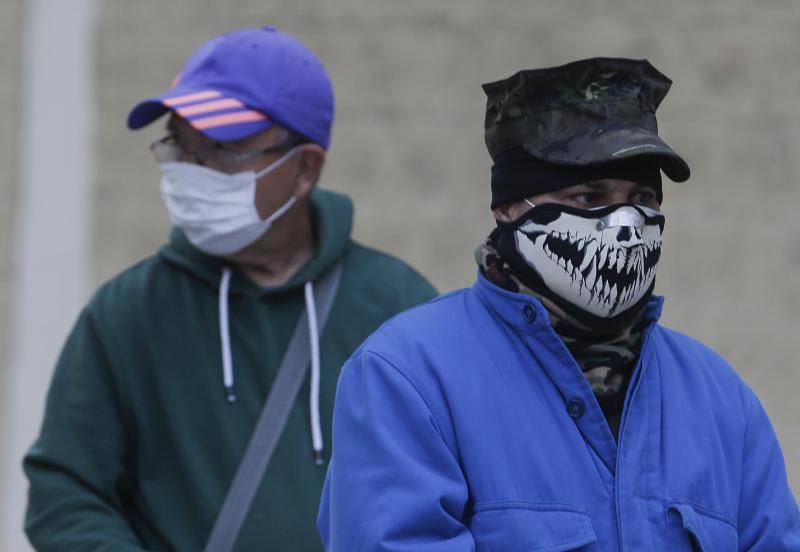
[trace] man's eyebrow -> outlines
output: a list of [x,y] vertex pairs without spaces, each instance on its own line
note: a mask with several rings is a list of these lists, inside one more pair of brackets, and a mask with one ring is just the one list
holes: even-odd
[[590,181],[588,182],[583,182],[577,185],[580,186],[585,186],[595,190],[605,189],[607,184],[601,181]]

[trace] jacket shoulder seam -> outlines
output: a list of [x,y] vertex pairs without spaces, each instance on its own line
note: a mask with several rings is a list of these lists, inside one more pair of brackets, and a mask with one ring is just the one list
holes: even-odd
[[400,375],[416,393],[425,405],[435,426],[436,431],[442,438],[444,441],[444,436],[439,422],[430,403],[419,388],[410,377],[406,374],[398,367],[381,354],[373,350],[365,349],[364,354],[370,354],[378,358]]

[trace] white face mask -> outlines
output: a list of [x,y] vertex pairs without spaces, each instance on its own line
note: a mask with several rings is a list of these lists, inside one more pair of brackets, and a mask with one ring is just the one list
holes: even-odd
[[160,187],[172,224],[182,229],[191,243],[199,249],[211,255],[219,256],[234,253],[250,245],[260,238],[278,218],[284,214],[296,201],[296,197],[291,197],[286,203],[265,219],[261,220],[255,205],[257,180],[276,169],[292,156],[298,148],[294,148],[259,172],[250,171],[228,174],[199,165],[182,162],[164,162],[160,164],[162,172]]

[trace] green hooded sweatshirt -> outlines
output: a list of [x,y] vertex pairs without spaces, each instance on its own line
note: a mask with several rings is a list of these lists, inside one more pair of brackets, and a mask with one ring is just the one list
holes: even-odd
[[[24,468],[31,483],[25,529],[37,550],[57,551],[202,550],[257,420],[292,333],[304,308],[304,286],[341,260],[343,269],[340,287],[320,340],[321,375],[320,408],[326,465],[330,455],[332,406],[340,367],[366,337],[391,316],[433,297],[436,290],[404,262],[351,241],[352,204],[342,195],[316,189],[312,197],[312,213],[318,246],[314,257],[283,286],[263,289],[222,259],[208,256],[195,249],[180,231],[173,230],[168,246],[106,283],[83,310],[61,354],[51,383],[41,435],[25,457]],[[306,378],[237,542],[236,550],[311,551],[323,549],[314,524],[326,467],[314,464],[310,429],[309,382]],[[227,265],[232,271],[229,293],[229,319],[236,401],[228,402],[223,385],[219,298],[221,275]]]

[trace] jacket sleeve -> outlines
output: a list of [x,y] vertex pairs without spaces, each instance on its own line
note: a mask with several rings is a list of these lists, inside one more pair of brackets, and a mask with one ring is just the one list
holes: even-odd
[[333,456],[326,480],[317,524],[327,551],[334,552],[385,551],[390,552],[467,552],[475,549],[472,537],[462,520],[468,497],[467,485],[456,458],[446,444],[428,404],[410,381],[392,365],[377,354],[359,350],[344,367],[338,388],[333,418]]
[[123,509],[127,459],[126,434],[118,385],[114,384],[107,350],[101,342],[91,311],[84,309],[59,358],[48,395],[41,434],[24,459],[23,466],[30,483],[25,528],[31,542],[38,551],[120,551],[141,550],[142,546],[121,513]]
[[738,521],[739,550],[752,552],[785,551],[800,551],[800,515],[796,501],[788,484],[785,465],[776,435],[764,409],[754,394],[748,388],[747,393],[752,404],[746,429],[743,455],[742,488]]

